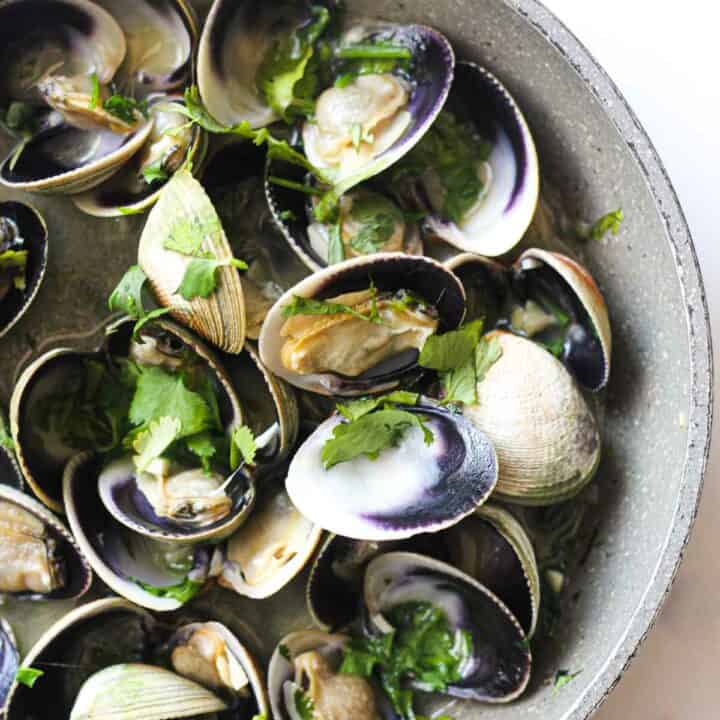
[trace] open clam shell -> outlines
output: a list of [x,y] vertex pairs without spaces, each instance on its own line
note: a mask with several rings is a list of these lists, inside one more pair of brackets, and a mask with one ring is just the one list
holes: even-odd
[[499,499],[526,505],[548,505],[574,497],[592,478],[600,460],[601,443],[597,423],[590,408],[570,374],[556,358],[532,341],[504,332],[496,331],[491,334],[500,344],[503,354],[488,371],[483,381],[477,385],[478,403],[465,407],[465,416],[489,436],[497,452],[499,473],[495,494]]
[[183,677],[191,679],[216,692],[231,705],[231,717],[239,720],[269,714],[269,706],[263,674],[249,651],[227,627],[217,622],[195,622],[181,627],[172,635],[167,644],[167,651],[172,669]]
[[218,583],[243,596],[258,599],[269,597],[283,588],[302,570],[311,557],[321,538],[322,530],[302,515],[292,503],[279,479],[270,477],[259,482],[258,499],[249,520],[229,538],[225,546],[223,568],[218,578]]
[[140,239],[138,254],[139,264],[147,276],[155,294],[161,304],[172,309],[172,314],[176,319],[225,352],[238,353],[242,351],[245,338],[246,318],[243,290],[238,271],[230,265],[217,268],[217,289],[208,298],[198,297],[188,301],[177,292],[193,257],[167,248],[176,245],[185,237],[197,238],[197,252],[204,253],[219,261],[228,261],[233,257],[231,249],[219,218],[203,187],[188,170],[180,170],[164,188],[157,203],[150,214]]
[[[141,662],[147,658],[150,648],[150,640],[155,624],[149,613],[123,599],[111,598],[85,604],[69,612],[46,631],[30,650],[24,660],[25,666],[42,669],[44,673],[33,689],[17,683],[12,686],[6,709],[6,720],[25,720],[30,717],[46,720],[69,716],[76,697],[85,680],[102,668],[122,662]],[[48,702],[48,696],[53,698],[52,704]]]
[[89,588],[92,581],[92,571],[79,545],[59,519],[38,502],[19,491],[4,485],[0,485],[0,527],[2,559],[0,566],[0,593],[20,598],[49,600],[75,598],[82,596]]
[[[286,367],[283,360],[285,308],[293,303],[295,297],[316,300],[324,300],[352,293],[366,291],[373,285],[378,293],[393,293],[403,290],[420,297],[436,311],[438,323],[437,331],[442,332],[459,327],[465,312],[465,297],[459,280],[440,264],[427,258],[410,256],[399,253],[384,253],[349,260],[330,267],[307,278],[284,294],[268,313],[259,338],[260,357],[269,370],[298,388],[325,395],[350,396],[379,393],[393,389],[403,380],[418,372],[417,360],[418,350],[408,349],[390,355],[373,367],[353,377],[327,372],[301,374]],[[323,346],[324,357],[342,358],[351,349],[356,350],[362,340],[356,336],[348,337],[341,332]],[[317,337],[322,337],[326,330],[321,328]],[[371,330],[373,323],[366,323]]]
[[17,671],[20,666],[20,659],[14,635],[10,626],[4,619],[0,618],[0,713],[2,713],[5,706],[5,702],[15,679]]
[[[291,633],[280,641],[271,658],[268,671],[268,690],[273,716],[276,720],[302,720],[296,708],[295,693],[299,688],[296,684],[296,673],[295,660],[305,654],[314,654],[317,662],[321,662],[330,673],[336,674],[342,660],[344,647],[350,640],[349,636],[321,632],[314,630],[305,630]],[[352,697],[361,702],[363,711],[367,713],[370,705],[375,706],[376,714],[371,716],[385,720],[399,720],[397,716],[379,690],[367,681],[354,676],[342,675],[341,685],[333,689],[336,701],[347,712],[352,712]],[[350,703],[342,702],[343,695]]]
[[370,563],[365,574],[364,595],[367,630],[372,635],[383,635],[394,630],[386,615],[395,607],[409,602],[426,602],[444,611],[452,629],[468,632],[472,639],[472,661],[461,667],[462,679],[447,686],[446,693],[451,696],[489,703],[508,702],[520,696],[527,686],[530,676],[531,658],[524,631],[510,611],[493,593],[480,583],[452,566],[424,556],[411,553],[394,552],[379,556]]
[[63,496],[69,524],[76,539],[97,575],[115,592],[142,607],[161,612],[177,610],[187,600],[172,590],[189,581],[201,585],[207,579],[212,561],[212,550],[200,547],[177,547],[159,543],[133,532],[115,520],[107,511],[100,498],[96,482],[101,469],[102,461],[91,453],[80,453],[68,463],[64,473]]
[[431,186],[426,187],[425,191],[436,214],[430,217],[427,222],[431,234],[462,250],[492,257],[502,255],[512,249],[522,238],[531,222],[537,206],[539,194],[539,169],[536,149],[528,124],[515,101],[499,80],[486,69],[468,61],[457,64],[446,111],[452,113],[458,120],[471,123],[481,138],[492,145],[487,159],[478,158],[480,176],[483,180],[484,186],[478,201],[459,222],[453,222],[442,215],[442,198],[434,200]]
[[0,202],[0,257],[6,249],[28,253],[23,288],[14,287],[10,274],[0,268],[0,339],[9,332],[29,308],[38,293],[45,275],[48,259],[48,235],[46,223],[39,212],[30,206],[17,202]]
[[405,538],[425,532],[436,532],[457,523],[486,501],[495,486],[498,470],[497,459],[491,443],[463,416],[424,402],[417,406],[401,408],[406,411],[423,415],[427,426],[435,434],[431,444],[426,446],[421,429],[414,427],[397,447],[386,449],[375,461],[363,456],[336,465],[326,471],[321,459],[322,448],[342,419],[337,414],[325,422],[300,446],[291,463],[286,482],[287,493],[300,512],[322,528],[346,537],[363,540],[385,541]]
[[[343,258],[383,252],[400,251],[413,255],[423,255],[423,244],[419,226],[407,217],[403,211],[383,188],[366,183],[359,186],[345,194],[340,200],[339,211],[341,215],[340,230],[343,247]],[[305,170],[278,159],[268,159],[266,173],[265,192],[274,221],[296,255],[310,271],[316,272],[330,265],[330,235],[333,231],[333,226],[317,222],[312,215],[313,205],[304,193],[277,184],[270,178],[280,178],[303,184],[307,181]],[[369,221],[377,221],[378,217],[389,224],[383,246],[373,244],[375,238],[363,239],[363,231],[367,230]]]

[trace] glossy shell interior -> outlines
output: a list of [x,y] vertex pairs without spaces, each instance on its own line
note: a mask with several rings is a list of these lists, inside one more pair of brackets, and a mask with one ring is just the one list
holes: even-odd
[[[573,579],[567,607],[555,641],[545,645],[537,658],[529,693],[509,707],[453,706],[445,710],[457,720],[518,720],[532,716],[558,720],[584,720],[610,690],[649,627],[671,581],[695,513],[707,451],[711,401],[710,341],[703,291],[690,238],[675,196],[649,141],[609,79],[567,30],[535,0],[415,0],[353,0],[352,7],[363,14],[426,23],[447,33],[461,56],[483,63],[505,83],[524,110],[537,141],[546,199],[553,187],[561,188],[566,212],[591,220],[622,205],[627,219],[618,238],[565,248],[585,262],[607,298],[614,332],[614,364],[600,419],[606,447],[598,475],[602,503],[598,513],[598,541]],[[106,297],[133,258],[144,217],[98,220],[83,217],[67,199],[40,197],[33,200],[49,224],[52,248],[49,271],[37,301],[0,347],[0,401],[7,403],[16,367],[50,339],[64,333],[84,333],[106,316]],[[264,633],[258,640],[260,661],[266,662],[280,636],[309,624],[302,593],[307,571],[278,595],[259,603],[218,589],[196,600],[197,608],[224,622],[242,622]],[[3,612],[13,624],[24,652],[48,624],[68,610],[70,603],[3,606]],[[545,683],[560,667],[584,672],[557,694]],[[0,200],[24,199],[22,195],[0,190]],[[202,18],[210,2],[200,0],[195,4]],[[0,139],[0,155],[9,149],[9,141]]]

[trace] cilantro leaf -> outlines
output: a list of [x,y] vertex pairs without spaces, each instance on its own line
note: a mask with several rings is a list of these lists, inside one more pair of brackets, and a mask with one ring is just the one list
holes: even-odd
[[419,356],[419,364],[426,368],[444,372],[456,369],[464,365],[472,356],[479,341],[483,326],[483,320],[477,320],[463,326],[457,330],[448,332],[442,335],[432,335],[426,341]]
[[11,451],[15,451],[15,444],[11,436],[3,425],[2,423],[2,419],[0,419],[0,447],[6,450]]
[[290,662],[292,659],[291,653],[289,649],[285,644],[281,643],[278,647],[278,650],[281,657]]
[[157,308],[145,314],[135,323],[133,333],[134,337],[137,337],[141,329],[148,323],[156,319],[172,312],[172,308]]
[[422,429],[426,445],[431,445],[435,436],[425,423],[427,419],[422,415],[388,407],[361,416],[356,420],[341,423],[335,426],[332,437],[327,440],[323,446],[321,457],[325,469],[327,470],[338,464],[353,460],[363,455],[374,461],[384,449],[399,446],[408,431],[415,427]]
[[501,358],[503,352],[502,347],[499,341],[496,337],[483,337],[478,344],[475,351],[476,381],[478,383],[482,382],[490,368]]
[[122,312],[127,315],[137,319],[141,318],[145,314],[142,296],[144,286],[147,281],[147,277],[144,272],[137,264],[129,268],[118,285],[109,297],[108,305],[111,312]]
[[230,266],[243,270],[248,268],[247,264],[243,261],[233,258],[223,260],[196,258],[189,263],[181,282],[175,292],[189,302],[197,297],[208,298],[217,288],[217,272],[219,268]]
[[582,670],[572,673],[567,670],[558,670],[555,674],[553,681],[553,694],[557,694],[560,690],[570,683],[583,672]]
[[610,232],[615,236],[619,233],[620,227],[624,219],[624,214],[621,208],[617,210],[609,213],[597,220],[591,228],[589,232],[589,239],[598,240],[602,239]]
[[295,100],[295,87],[304,77],[314,53],[314,44],[325,30],[330,20],[330,14],[327,8],[320,6],[313,6],[312,11],[314,18],[313,22],[279,39],[265,56],[258,70],[256,83],[258,88],[263,94],[273,110],[288,121],[292,119],[286,112]]
[[464,364],[459,367],[441,374],[441,380],[445,392],[443,400],[444,404],[451,404],[460,403],[471,405],[477,403],[477,388],[476,367],[474,358],[471,356]]
[[313,701],[301,688],[297,688],[294,693],[294,702],[297,713],[301,720],[314,720],[315,716],[315,710]]
[[147,429],[140,433],[134,440],[133,446],[136,453],[135,466],[139,472],[145,472],[151,463],[163,454],[180,435],[182,428],[180,419],[164,416],[150,422]]
[[100,100],[100,86],[99,79],[97,73],[93,72],[90,77],[92,89],[90,100],[88,106],[90,110],[95,110],[99,106]]
[[164,166],[162,160],[158,160],[158,161],[142,168],[141,173],[146,183],[150,185],[157,182],[163,182],[169,179],[170,176],[167,170]]
[[318,315],[347,314],[369,322],[376,321],[371,314],[366,315],[357,311],[353,308],[347,305],[293,295],[293,301],[284,306],[282,312],[282,316],[287,319],[297,315]]
[[254,465],[257,450],[256,441],[252,431],[247,425],[243,425],[233,430],[231,438],[231,468],[235,469],[240,466],[241,459],[245,464]]
[[363,254],[378,253],[394,234],[397,226],[402,226],[404,222],[403,212],[391,202],[381,195],[374,193],[368,193],[357,196],[354,200],[349,215],[351,221],[360,226],[359,230],[350,240],[351,247],[357,252]]
[[147,101],[138,101],[133,98],[116,93],[105,100],[102,105],[103,109],[112,115],[118,118],[126,124],[131,125],[135,123],[137,119],[137,113],[147,117]]
[[158,366],[141,367],[135,393],[130,406],[129,415],[130,421],[136,426],[144,426],[157,418],[168,417],[177,419],[181,423],[180,437],[192,436],[210,427],[212,421],[210,409],[201,395],[187,388],[182,375],[170,373]]
[[217,452],[216,442],[208,432],[204,432],[192,436],[186,439],[186,443],[189,450],[201,459],[204,471],[209,474],[211,471],[211,459],[216,456]]
[[31,667],[19,667],[15,676],[15,681],[20,684],[24,685],[29,688],[33,688],[38,679],[44,675],[44,671]]
[[200,592],[205,583],[196,582],[188,578],[177,584],[172,586],[162,587],[156,587],[134,578],[131,579],[144,590],[154,596],[161,598],[173,599],[183,604],[187,603]]
[[412,406],[417,405],[420,397],[419,393],[415,393],[404,391],[394,391],[386,395],[356,400],[344,404],[338,403],[336,407],[338,411],[347,419],[351,421],[358,419],[382,406],[407,405]]
[[9,270],[13,278],[13,282],[15,289],[22,291],[26,289],[26,272],[28,255],[28,251],[24,250],[8,250],[0,255],[0,271]]

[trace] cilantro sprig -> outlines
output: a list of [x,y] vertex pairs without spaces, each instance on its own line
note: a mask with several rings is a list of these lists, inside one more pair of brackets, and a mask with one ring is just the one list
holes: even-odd
[[33,688],[39,678],[40,678],[45,674],[43,670],[31,667],[21,667],[16,671],[15,680],[16,682],[29,688]]
[[0,254],[0,273],[8,272],[12,275],[13,286],[16,290],[23,291],[26,289],[27,279],[27,272],[28,250],[7,250]]
[[395,630],[380,637],[353,638],[345,647],[340,672],[365,677],[376,677],[398,713],[406,720],[417,720],[414,710],[414,692],[407,684],[410,679],[416,688],[431,692],[435,691],[444,692],[449,684],[462,680],[461,669],[472,655],[473,644],[471,634],[462,630],[453,631],[445,614],[440,608],[425,602],[407,602],[397,606],[388,613],[388,621]]
[[376,398],[369,398],[338,405],[337,410],[345,420],[334,427],[332,436],[326,440],[320,453],[324,468],[328,470],[338,464],[351,461],[363,455],[375,461],[384,450],[399,446],[409,431],[418,427],[422,432],[425,445],[431,445],[434,440],[434,434],[427,424],[429,418],[421,413],[408,411],[405,407],[417,405],[419,398],[418,394],[400,391]]
[[371,294],[371,303],[370,310],[367,314],[359,311],[354,308],[344,304],[293,295],[292,301],[283,306],[282,315],[286,320],[298,315],[323,315],[346,314],[368,322],[379,324],[384,323],[377,308],[377,290],[372,284],[369,289]]
[[307,693],[300,688],[296,688],[293,695],[293,700],[297,714],[303,720],[315,720],[315,709],[313,701]]
[[197,595],[203,587],[205,583],[196,582],[186,577],[184,580],[173,586],[159,587],[154,586],[133,578],[134,582],[151,595],[160,598],[172,599],[177,601],[184,605]]
[[588,237],[593,240],[602,240],[609,232],[614,236],[618,235],[621,225],[624,220],[624,214],[622,209],[618,209],[607,214],[596,221],[589,230]]
[[109,297],[108,305],[111,312],[121,312],[136,320],[134,331],[136,336],[145,324],[171,312],[172,308],[158,308],[151,310],[146,310],[144,304],[144,289],[148,279],[143,270],[139,266],[135,265],[130,267]]

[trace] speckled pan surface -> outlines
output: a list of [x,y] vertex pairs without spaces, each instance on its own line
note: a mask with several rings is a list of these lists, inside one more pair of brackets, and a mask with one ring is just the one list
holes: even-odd
[[[504,81],[522,106],[536,137],[544,178],[561,191],[571,213],[591,219],[621,205],[627,218],[620,237],[575,248],[596,277],[608,300],[615,341],[614,366],[603,421],[605,448],[600,474],[602,506],[598,538],[569,593],[581,592],[564,617],[557,642],[538,659],[531,692],[511,707],[479,707],[453,715],[458,720],[542,717],[546,720],[579,720],[587,718],[612,688],[650,626],[674,576],[695,515],[708,448],[711,416],[712,372],[707,310],[695,254],[683,215],[665,172],[642,128],[610,80],[578,42],[543,6],[533,0],[353,0],[353,5],[370,14],[431,24],[448,33],[460,55],[483,63]],[[35,305],[0,346],[0,399],[7,401],[16,367],[28,353],[60,332],[83,332],[104,317],[106,297],[125,267],[133,261],[143,217],[88,221],[67,200],[39,197],[33,200],[49,222],[52,248],[47,278]],[[278,612],[291,599],[283,595],[260,607],[249,602],[236,605],[234,621],[253,624],[268,612]],[[68,608],[33,606],[35,622],[21,640],[25,651],[49,621]],[[554,694],[544,683],[559,668],[583,672],[560,693]],[[277,632],[291,628],[296,619],[288,612]],[[23,609],[7,607],[8,616],[19,615]],[[0,190],[0,199],[20,198]],[[195,2],[201,14],[209,3]]]

